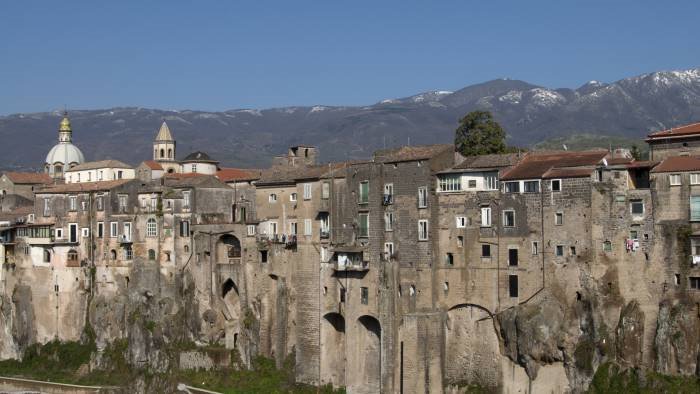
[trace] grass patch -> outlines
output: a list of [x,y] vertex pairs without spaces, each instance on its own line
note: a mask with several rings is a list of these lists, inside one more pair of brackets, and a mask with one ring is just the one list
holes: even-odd
[[623,394],[644,394],[667,393],[689,394],[700,392],[700,379],[693,376],[672,376],[660,374],[652,371],[645,372],[635,369],[623,369],[616,364],[610,362],[600,365],[595,374],[592,382],[587,393],[598,394],[614,394],[618,393]]

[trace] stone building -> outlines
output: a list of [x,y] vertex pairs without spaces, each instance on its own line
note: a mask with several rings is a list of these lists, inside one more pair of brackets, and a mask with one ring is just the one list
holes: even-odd
[[408,146],[378,151],[367,161],[320,164],[314,146],[294,146],[263,170],[223,168],[201,151],[176,162],[174,139],[164,121],[154,143],[154,158],[121,178],[80,172],[121,167],[112,163],[61,170],[67,180],[33,189],[30,206],[0,215],[0,285],[7,312],[22,318],[0,320],[0,358],[17,358],[31,343],[79,339],[87,322],[95,332],[98,350],[117,339],[129,338],[129,360],[133,365],[168,370],[167,344],[185,342],[234,348],[243,366],[250,366],[255,355],[273,358],[279,366],[292,357],[298,382],[346,387],[350,393],[460,392],[468,384],[499,392],[579,392],[590,384],[594,369],[606,361],[672,374],[697,374],[700,283],[700,159],[687,146],[658,143],[652,161],[635,161],[625,151],[538,152],[462,157],[449,145]]

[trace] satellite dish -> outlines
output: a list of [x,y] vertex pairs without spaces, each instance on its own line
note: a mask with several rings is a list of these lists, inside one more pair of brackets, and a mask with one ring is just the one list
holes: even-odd
[[568,151],[568,148],[566,144],[564,144],[562,145],[564,150],[567,151]]
[[606,168],[608,165],[608,163],[606,158],[603,158],[603,164]]

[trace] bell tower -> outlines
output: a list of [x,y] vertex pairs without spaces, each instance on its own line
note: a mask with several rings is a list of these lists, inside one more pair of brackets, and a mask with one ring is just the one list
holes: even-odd
[[164,120],[154,141],[153,146],[153,160],[159,163],[168,173],[179,172],[179,164],[176,160],[176,141],[174,140],[167,124]]

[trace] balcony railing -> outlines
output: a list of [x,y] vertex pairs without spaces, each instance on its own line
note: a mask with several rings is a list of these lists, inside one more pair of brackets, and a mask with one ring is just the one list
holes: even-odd
[[330,237],[330,231],[326,230],[321,230],[320,233],[320,238],[322,239],[326,239]]
[[334,269],[337,271],[369,271],[369,261],[352,261],[348,260],[345,262],[343,262],[336,260],[334,264]]
[[382,203],[382,205],[386,206],[392,204],[393,204],[393,195],[391,194],[383,194]]
[[131,237],[124,235],[120,235],[118,239],[120,244],[128,244],[132,243]]

